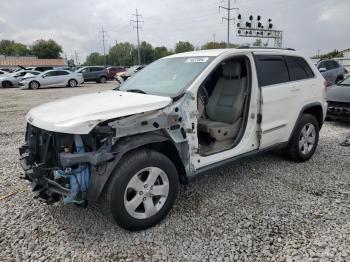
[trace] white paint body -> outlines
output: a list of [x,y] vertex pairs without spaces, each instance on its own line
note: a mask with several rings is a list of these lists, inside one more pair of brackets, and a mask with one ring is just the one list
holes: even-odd
[[[305,105],[316,103],[322,105],[325,117],[327,108],[323,83],[324,79],[315,67],[310,59],[298,52],[285,50],[237,49],[222,49],[218,50],[208,50],[177,54],[170,57],[215,57],[212,61],[191,84],[186,91],[187,95],[180,99],[189,99],[182,104],[185,118],[183,125],[186,130],[191,130],[193,125],[197,126],[198,117],[197,100],[197,93],[200,86],[212,71],[224,60],[238,56],[244,56],[249,59],[251,66],[251,96],[247,123],[244,135],[238,145],[231,149],[207,156],[203,156],[198,153],[198,134],[196,128],[187,134],[187,141],[189,145],[189,153],[191,172],[196,170],[249,152],[266,148],[289,140],[299,115]],[[158,96],[112,91],[84,95],[54,102],[34,108],[27,114],[27,121],[40,128],[51,131],[76,134],[87,134],[99,123],[110,119],[163,109],[165,115],[181,102],[172,102],[171,98]],[[254,54],[286,55],[299,56],[305,59],[314,73],[314,78],[259,88],[254,58]],[[258,113],[262,115],[262,122],[258,124],[257,117]]]

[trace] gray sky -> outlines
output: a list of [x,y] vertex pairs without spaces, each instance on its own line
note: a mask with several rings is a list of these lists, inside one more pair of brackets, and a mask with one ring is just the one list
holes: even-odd
[[[0,39],[10,39],[28,44],[39,38],[47,39],[52,38],[62,45],[65,53],[70,57],[74,54],[74,50],[79,51],[80,61],[84,61],[87,54],[95,51],[102,52],[101,34],[99,32],[103,26],[108,33],[106,45],[107,49],[117,41],[129,41],[136,44],[136,34],[130,21],[137,7],[142,15],[145,22],[141,34],[141,39],[149,42],[154,46],[164,45],[173,49],[176,42],[187,40],[200,47],[203,43],[213,40],[213,36],[215,32],[217,41],[226,41],[226,24],[221,22],[221,16],[226,14],[223,11],[219,13],[218,5],[226,5],[227,0],[203,0],[199,1],[179,0],[132,0],[128,1],[116,0],[5,0],[0,0]],[[240,8],[240,13],[245,17],[251,15],[261,15],[263,19],[272,18],[274,24],[280,29],[284,31],[284,39],[283,43],[285,47],[292,47],[303,51],[310,55],[317,53],[318,48],[323,52],[338,49],[350,48],[350,36],[349,32],[350,20],[350,0],[237,0],[236,6]],[[250,38],[237,38],[232,30],[231,42],[238,43],[246,43],[255,41]],[[270,39],[270,44],[274,43]]]

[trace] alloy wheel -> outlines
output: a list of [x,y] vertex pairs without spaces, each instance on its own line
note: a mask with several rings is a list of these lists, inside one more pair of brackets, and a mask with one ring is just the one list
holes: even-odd
[[302,129],[299,138],[299,150],[305,155],[311,152],[314,146],[316,138],[316,131],[314,125],[310,123],[307,123]]
[[76,87],[77,86],[77,82],[74,80],[70,80],[69,82],[69,86],[72,87]]
[[161,210],[166,201],[168,197],[169,191],[169,180],[167,174],[161,169],[157,167],[149,167],[141,170],[134,175],[129,182],[126,188],[124,195],[124,205],[126,210],[131,217],[138,219],[146,219],[151,217]]

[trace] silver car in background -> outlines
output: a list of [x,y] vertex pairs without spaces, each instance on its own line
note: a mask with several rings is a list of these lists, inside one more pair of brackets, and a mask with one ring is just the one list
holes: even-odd
[[344,79],[344,75],[345,71],[343,66],[333,59],[329,59],[325,60],[321,60],[317,63],[317,67],[322,75],[325,79],[329,85],[335,84],[340,81]]
[[35,76],[29,76],[22,79],[19,84],[22,87],[33,89],[52,87],[75,87],[83,83],[84,81],[83,75],[81,73],[73,72],[66,70],[50,70]]
[[29,75],[37,75],[41,74],[41,72],[32,70],[20,70],[12,73],[2,74],[0,76],[0,86],[1,88],[5,88],[18,87],[20,82],[24,76]]

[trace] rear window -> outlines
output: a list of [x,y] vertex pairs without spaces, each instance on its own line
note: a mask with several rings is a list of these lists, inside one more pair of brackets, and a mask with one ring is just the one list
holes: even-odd
[[56,71],[56,75],[59,76],[64,75],[68,75],[69,73],[65,71]]
[[258,55],[256,57],[256,63],[258,80],[260,86],[267,86],[282,83],[289,82],[289,75],[286,63],[283,57],[284,56]]
[[303,80],[304,79],[312,78],[315,76],[314,75],[310,67],[307,63],[303,58],[299,57],[286,56],[285,59],[289,70],[290,78],[291,81]]
[[93,72],[102,71],[105,69],[102,67],[92,67],[91,69],[90,67],[90,72]]

